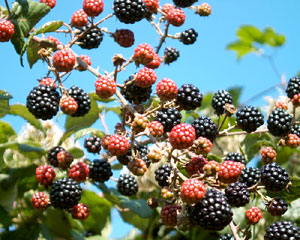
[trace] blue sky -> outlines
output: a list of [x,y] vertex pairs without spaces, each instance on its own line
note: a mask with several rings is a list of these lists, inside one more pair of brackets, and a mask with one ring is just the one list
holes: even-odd
[[[298,57],[300,55],[299,28],[300,18],[299,13],[300,1],[296,0],[283,1],[275,0],[254,0],[250,1],[232,0],[225,1],[214,1],[208,2],[212,7],[212,16],[201,18],[189,10],[185,10],[187,17],[185,24],[180,28],[170,27],[170,33],[174,34],[192,27],[198,32],[198,38],[195,44],[186,46],[176,40],[168,39],[160,53],[162,57],[164,48],[168,46],[177,47],[180,51],[180,58],[169,66],[162,65],[157,71],[158,79],[165,77],[173,79],[179,86],[185,83],[194,83],[204,93],[228,88],[234,86],[243,86],[242,100],[245,100],[263,90],[280,82],[267,60],[251,54],[238,61],[234,52],[226,50],[226,45],[236,39],[235,33],[239,26],[246,24],[253,25],[261,29],[270,26],[277,32],[285,35],[286,41],[285,45],[274,52],[274,61],[280,73],[285,73],[288,79],[293,76],[300,70],[300,65]],[[11,103],[21,103],[25,104],[28,93],[37,83],[36,79],[43,77],[47,72],[47,65],[40,61],[31,70],[26,63],[24,68],[20,66],[18,56],[10,43],[0,43],[0,69],[1,75],[0,88],[9,91],[13,96]],[[114,17],[105,22],[100,27],[106,27],[113,33],[116,29],[127,28],[135,32],[135,45],[128,49],[121,48],[106,34],[101,45],[97,50],[83,50],[78,47],[73,48],[77,53],[89,55],[92,59],[92,65],[95,69],[99,66],[101,74],[105,69],[109,72],[113,70],[113,66],[111,60],[114,53],[122,53],[125,58],[129,58],[138,44],[146,42],[154,46],[158,44],[158,36],[152,26],[144,20],[134,25],[126,25],[121,23]],[[65,1],[57,0],[56,6],[39,25],[51,20],[63,20],[68,23],[74,11],[82,8],[82,0]],[[65,83],[67,88],[75,84],[83,88],[87,91],[93,91],[96,78],[88,72],[78,72],[74,71]],[[17,131],[24,122],[16,117],[5,117],[4,120],[11,123]],[[105,10],[96,20],[97,21],[111,12],[112,0],[104,0]],[[123,81],[131,74],[137,71],[136,67],[132,65],[117,78]],[[128,230],[128,226],[113,230],[113,237],[122,236]],[[70,39],[62,34],[53,34],[66,44]],[[113,217],[114,227],[122,223],[115,212]],[[251,102],[256,106],[264,104],[263,97]],[[172,1],[160,0],[161,5]],[[63,121],[59,121],[60,126],[63,126]],[[108,125],[111,129],[114,124]],[[272,94],[276,94],[275,90]]]

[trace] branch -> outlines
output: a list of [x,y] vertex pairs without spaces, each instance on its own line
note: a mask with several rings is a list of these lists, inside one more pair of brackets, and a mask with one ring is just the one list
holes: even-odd
[[9,15],[8,16],[8,20],[11,16],[11,13],[9,5],[7,0],[5,0],[5,2]]
[[163,43],[164,43],[167,36],[168,35],[169,23],[167,23],[166,26],[164,34],[161,38],[160,42],[157,48],[156,52],[158,55],[160,48],[161,48]]
[[254,132],[249,133],[245,131],[237,132],[229,132],[231,133],[225,132],[225,130],[219,133],[220,134],[216,137],[232,136],[239,135],[254,134],[259,133],[265,133],[270,131],[267,129],[261,129],[263,130],[258,130]]
[[229,225],[232,232],[235,240],[241,240],[241,239],[238,234],[237,229],[237,228],[233,222],[232,220]]

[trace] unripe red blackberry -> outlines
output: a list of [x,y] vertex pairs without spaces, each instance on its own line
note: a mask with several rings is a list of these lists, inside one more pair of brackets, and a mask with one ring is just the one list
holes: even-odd
[[158,83],[156,87],[156,91],[159,98],[163,101],[167,101],[175,99],[177,95],[178,89],[176,84],[173,80],[166,78],[162,78]]
[[145,68],[146,67],[153,69],[157,69],[160,65],[161,63],[161,59],[159,55],[158,54],[154,54],[153,58],[149,63],[145,64]]
[[262,215],[262,211],[257,207],[253,207],[249,208],[246,212],[246,216],[248,223],[252,224],[256,224],[263,216]]
[[215,140],[218,134],[218,128],[216,124],[209,118],[208,117],[200,116],[200,117],[196,119],[192,122],[192,126],[195,128],[196,132],[196,136],[197,138],[202,137],[209,139],[212,143]]
[[217,115],[219,116],[225,113],[225,104],[232,104],[233,102],[233,100],[231,94],[225,90],[218,90],[214,95],[212,100],[211,105],[214,109]]
[[249,203],[250,199],[250,194],[245,183],[237,182],[229,184],[225,190],[225,195],[227,199],[227,201],[231,206],[238,207],[244,206]]
[[[77,42],[79,46],[83,49],[88,49],[88,50],[96,48],[98,48],[101,43],[103,39],[103,34],[101,30],[97,27],[94,27],[90,29],[84,37],[80,38]],[[82,33],[87,31],[91,26],[90,24],[87,25],[81,28],[79,28],[80,32],[76,34],[78,34],[78,35]]]
[[245,165],[246,165],[246,161],[245,156],[239,153],[235,152],[229,152],[226,156],[224,160],[224,161],[228,161],[229,159],[229,161],[240,162]]
[[157,116],[156,116],[155,120],[161,123],[164,127],[164,132],[170,132],[174,126],[180,124],[182,116],[180,112],[177,109],[173,108],[163,108],[157,112]]
[[180,40],[183,44],[188,45],[195,43],[197,39],[198,35],[198,34],[193,28],[189,28],[191,29],[188,29],[180,33]]
[[32,195],[31,202],[32,206],[36,209],[45,209],[47,208],[49,203],[49,199],[48,195],[43,192],[37,192]]
[[239,162],[228,161],[224,161],[221,165],[220,171],[218,173],[218,177],[221,182],[226,183],[233,183],[237,181],[240,175],[242,170],[245,166],[245,165]]
[[257,128],[264,124],[264,118],[262,114],[263,113],[260,113],[256,107],[250,106],[245,106],[237,112],[236,115],[237,126],[243,130],[248,132],[249,133],[257,130]]
[[104,5],[103,0],[84,0],[83,4],[83,8],[85,12],[86,12],[88,16],[92,17],[96,17],[102,13],[104,8]]
[[160,122],[156,121],[151,121],[153,122],[148,123],[148,128],[150,133],[155,137],[161,137],[163,135],[164,131],[164,127]]
[[262,159],[263,164],[271,163],[276,161],[276,157],[277,155],[276,150],[275,150],[271,147],[266,147],[262,148],[260,152]]
[[264,165],[261,169],[261,181],[264,186],[265,186],[266,190],[276,192],[282,191],[285,187],[286,188],[290,180],[288,172],[283,168],[274,162],[269,164]]
[[77,27],[82,27],[87,25],[88,23],[88,16],[84,11],[83,9],[78,9],[80,10],[75,11],[72,16],[71,18],[71,22],[72,26]]
[[72,71],[73,67],[74,67],[76,62],[76,58],[75,55],[71,49],[66,48],[56,52],[53,57],[53,65],[56,69],[57,71],[62,72],[68,72]]
[[269,213],[273,216],[282,216],[288,209],[288,203],[284,200],[279,197],[276,197],[267,203],[267,209]]
[[108,150],[111,154],[115,156],[124,155],[127,153],[130,147],[130,143],[129,143],[128,139],[123,136],[119,135],[112,135],[110,138],[108,146]]
[[171,164],[165,164],[161,166],[156,170],[155,171],[155,180],[157,181],[159,186],[162,187],[169,186],[169,178],[173,170],[173,168],[169,165]]
[[59,163],[58,164],[57,154],[62,151],[65,151],[65,149],[61,147],[57,146],[56,146],[52,148],[48,151],[48,161],[52,166],[57,167],[58,167]]
[[76,205],[72,208],[71,214],[72,213],[73,218],[81,220],[86,220],[89,215],[90,211],[87,205],[83,204],[84,203],[80,203]]
[[268,227],[264,236],[264,240],[280,240],[284,239],[291,240],[299,240],[300,238],[300,231],[298,227],[292,224],[294,223],[291,222],[283,221],[281,222],[275,222]]
[[101,144],[103,148],[103,149],[108,150],[108,146],[110,141],[111,135],[107,135],[101,139]]
[[89,111],[91,107],[91,103],[89,95],[82,89],[76,86],[72,86],[68,91],[69,96],[74,98],[78,105],[77,111],[71,116],[74,117],[81,117],[87,114]]
[[[148,150],[147,146],[142,145],[138,144],[137,143],[134,147],[134,156],[141,158],[146,164],[148,168],[149,166],[149,160],[147,156],[148,152]],[[134,161],[132,153],[132,149],[130,147],[129,149],[125,155],[121,155],[117,157],[118,160],[121,164],[126,165],[131,161]]]
[[100,139],[97,135],[91,137],[85,138],[84,142],[84,146],[87,150],[88,152],[93,153],[99,153],[101,149],[101,137]]
[[116,16],[119,20],[120,21],[126,24],[132,24],[139,21],[143,19],[148,11],[146,5],[143,0],[114,0],[113,8]]
[[184,84],[178,89],[177,98],[176,100],[180,107],[184,109],[185,110],[194,110],[199,107],[200,107],[202,102],[203,96],[200,92],[198,88],[192,84]]
[[92,65],[91,58],[89,56],[85,55],[80,55],[79,57],[83,62],[87,64],[87,66],[82,64],[78,64],[78,67],[77,65],[76,70],[81,71],[85,71],[89,68],[87,67]]
[[284,110],[288,110],[288,104],[285,102],[278,100],[277,102],[276,100],[275,107],[276,108],[283,109]]
[[180,196],[183,202],[188,203],[186,204],[191,204],[199,202],[204,196],[206,192],[206,189],[203,182],[201,180],[195,179],[188,179],[183,182],[180,189]]
[[204,165],[208,163],[207,159],[203,157],[197,156],[195,158],[194,156],[186,166],[186,169],[190,177],[197,174],[202,173],[204,173],[204,171],[203,169]]
[[145,88],[151,87],[156,81],[157,79],[157,75],[154,70],[150,68],[145,67],[141,69],[140,69],[135,78],[135,83],[138,87]]
[[51,41],[55,43],[57,45],[61,45],[62,43],[56,38],[52,36],[48,36],[46,39]]
[[204,137],[198,137],[194,142],[194,143],[191,148],[191,151],[198,155],[208,156],[206,155],[212,150],[213,146],[212,142],[208,139]]
[[112,78],[104,76],[102,76],[97,79],[95,83],[96,90],[96,94],[101,98],[105,99],[111,97],[116,91],[117,86],[116,82]]
[[60,105],[59,103],[61,109],[63,113],[70,115],[74,114],[77,110],[78,109],[78,105],[74,98],[72,97],[63,97],[62,99],[61,97],[60,103]]
[[153,163],[157,163],[158,162],[162,159],[162,155],[160,150],[158,149],[152,149],[147,155],[148,159]]
[[197,203],[193,206],[188,206],[188,214],[189,218],[193,224],[199,225],[205,229],[215,231],[219,231],[226,227],[232,220],[233,213],[230,206],[226,200],[225,195],[221,192],[215,189],[207,189],[206,193],[204,197],[201,201]]
[[116,31],[113,35],[114,41],[118,43],[121,46],[126,48],[131,47],[134,43],[135,41],[134,34],[131,30],[127,29],[118,29],[120,30],[116,30]]
[[257,183],[258,183],[261,177],[261,173],[259,168],[253,167],[249,167],[251,168],[244,168],[242,171],[238,181],[246,184],[248,188],[251,187]]
[[173,205],[165,205],[162,207],[161,214],[161,218],[163,222],[164,225],[169,227],[173,227],[177,225],[177,212],[180,212],[181,210],[181,206],[176,204],[171,204]]
[[110,179],[110,178],[113,174],[112,172],[110,163],[106,162],[108,161],[104,159],[95,159],[89,166],[89,178],[97,182],[103,183],[104,182]]
[[159,0],[143,0],[146,5],[147,8],[150,13],[157,13],[157,11],[159,8]]
[[136,65],[139,66],[140,64],[145,65],[151,62],[152,61],[155,54],[153,47],[146,43],[145,43],[137,46],[134,51],[134,55],[133,57]]
[[54,170],[51,166],[47,165],[42,165],[36,168],[36,181],[45,186],[48,186],[52,184],[54,179],[56,175],[55,171]]
[[44,85],[51,86],[55,88],[57,87],[55,83],[55,79],[54,81],[53,79],[49,77],[46,77],[44,78],[39,81],[39,85]]
[[300,78],[298,77],[293,77],[289,80],[286,91],[288,97],[291,99],[297,94],[300,93]]
[[293,148],[297,148],[300,144],[300,138],[295,134],[288,134],[288,135],[285,140],[285,144],[290,147]]
[[33,89],[29,94],[27,97],[26,107],[35,117],[39,119],[46,120],[50,119],[57,114],[57,113],[59,109],[59,104],[60,98],[59,94],[54,87],[49,86],[45,85],[40,85],[38,86],[33,88]]
[[83,182],[88,178],[89,174],[89,169],[88,165],[83,162],[78,162],[71,167],[69,171],[69,177],[77,182]]
[[135,177],[127,174],[124,174],[120,176],[117,184],[117,191],[126,196],[130,196],[135,195],[138,191],[138,185],[136,180]]
[[194,128],[193,126],[189,124],[182,123],[173,127],[169,135],[169,141],[173,148],[178,149],[184,149],[188,148],[193,145],[193,143],[196,137],[196,133]]
[[147,170],[147,166],[145,161],[140,158],[139,159],[138,157],[134,159],[128,163],[128,168],[133,175],[139,176],[143,176]]
[[173,8],[175,9],[170,9],[167,14],[167,19],[170,24],[177,27],[181,26],[185,22],[185,18],[186,18],[185,14],[183,10],[179,8]]
[[175,48],[171,47],[167,47],[164,51],[164,62],[167,64],[169,64],[177,60],[180,55],[179,50]]
[[51,9],[55,7],[56,3],[56,0],[40,0],[40,3],[44,3],[51,8]]
[[145,116],[140,114],[136,114],[138,115],[135,115],[134,119],[131,125],[134,132],[139,133],[145,130],[149,122],[148,118]]
[[292,127],[292,116],[282,109],[276,109],[272,111],[268,118],[267,122],[267,126],[270,133],[274,136],[286,136],[290,131]]
[[299,107],[300,105],[300,93],[299,93],[295,95],[294,95],[292,99],[291,100],[292,104],[296,107]]
[[205,17],[211,15],[212,10],[210,5],[207,3],[203,3],[199,6],[197,6],[196,11],[196,13],[200,15],[201,16]]
[[216,175],[216,173],[220,171],[220,167],[221,168],[219,163],[213,160],[209,161],[208,162],[208,163],[204,165],[203,170],[206,176],[212,176]]
[[178,7],[183,7],[183,8],[192,6],[194,3],[198,1],[199,0],[173,0],[174,4]]
[[62,169],[63,170],[65,170],[70,167],[71,163],[73,162],[74,158],[71,153],[68,152],[63,150],[63,151],[58,152],[56,156],[58,163],[58,167]]
[[15,25],[11,22],[7,20],[0,20],[0,42],[8,42],[12,37],[15,31],[14,26]]

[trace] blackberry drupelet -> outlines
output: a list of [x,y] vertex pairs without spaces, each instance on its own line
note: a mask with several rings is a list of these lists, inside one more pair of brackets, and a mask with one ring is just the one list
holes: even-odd
[[183,84],[178,90],[177,98],[177,102],[180,106],[182,108],[185,110],[193,110],[201,106],[203,96],[200,92],[198,88],[192,84]]
[[[91,49],[98,48],[103,39],[103,34],[101,30],[98,27],[94,27],[83,37],[79,40],[77,42],[82,49]],[[88,25],[81,28],[80,29],[80,33],[79,31],[78,35],[84,32],[89,28],[92,26],[90,25]]]
[[268,212],[273,216],[280,216],[284,214],[288,209],[288,203],[284,200],[279,197],[276,197],[269,202],[268,201],[267,208]]
[[225,112],[225,105],[226,103],[231,104],[233,103],[233,100],[231,94],[225,90],[218,90],[214,95],[212,100],[211,105],[215,111],[218,116],[224,114]]
[[79,184],[75,181],[69,178],[64,178],[57,180],[51,187],[50,193],[50,197],[51,205],[56,208],[61,209],[69,210],[70,209],[78,203],[81,198],[82,189]]
[[155,179],[158,183],[160,187],[170,186],[168,180],[171,174],[172,170],[171,166],[168,164],[164,164],[155,171]]
[[266,232],[264,236],[264,240],[300,240],[300,231],[298,227],[292,224],[294,223],[291,222],[283,221],[281,222],[276,222],[270,225],[266,230]]
[[188,206],[188,216],[192,223],[197,224],[207,230],[219,231],[226,227],[230,223],[232,219],[233,213],[230,206],[227,201],[225,195],[221,192],[217,190],[213,189],[207,189],[206,193],[204,197],[201,201],[197,203],[193,206]]
[[292,127],[292,116],[282,109],[277,108],[273,110],[269,116],[267,122],[267,126],[269,130],[270,133],[274,136],[285,136],[291,131]]
[[167,47],[166,49],[165,47],[164,56],[164,62],[167,64],[171,63],[177,60],[180,55],[179,50],[175,48],[171,47]]
[[[148,100],[149,99],[152,92],[152,88],[151,87],[147,88],[142,88],[137,86],[134,81],[125,86],[125,87],[121,89],[121,93],[125,98],[127,100],[131,103],[134,104],[140,104]],[[124,82],[124,84],[125,84],[133,79],[132,75],[131,77]]]
[[243,130],[248,132],[249,133],[257,130],[257,128],[264,124],[264,116],[260,113],[256,107],[250,106],[245,106],[237,112],[236,115],[237,126]]
[[33,89],[29,94],[27,97],[27,101],[26,106],[27,108],[36,118],[44,120],[50,119],[57,114],[57,113],[59,109],[59,104],[60,98],[59,94],[54,87],[45,85],[40,85],[38,86],[33,88]]
[[173,0],[174,4],[179,7],[183,7],[184,9],[184,7],[188,7],[192,6],[196,1],[197,3],[197,0]]
[[234,183],[229,184],[225,190],[225,195],[227,199],[227,201],[231,206],[238,207],[244,206],[249,203],[250,199],[250,194],[245,183],[236,182]]
[[244,164],[245,166],[246,164],[246,160],[244,156],[244,155],[241,154],[236,152],[229,152],[225,158],[224,161],[229,161],[240,162]]
[[261,177],[261,173],[259,168],[253,167],[249,167],[251,168],[245,168],[243,169],[238,181],[246,184],[248,188],[254,185],[259,181]]
[[195,43],[196,39],[197,41],[198,34],[193,28],[189,28],[191,29],[188,29],[180,33],[180,40],[183,44],[188,45]]
[[296,134],[299,138],[300,136],[300,125],[296,124],[294,125],[293,125],[291,129],[290,134]]
[[159,110],[155,119],[157,121],[161,123],[164,127],[164,132],[170,132],[174,126],[180,124],[182,116],[180,112],[177,109],[173,108],[164,108],[160,110]]
[[103,182],[107,181],[111,177],[113,173],[112,172],[110,163],[106,162],[108,161],[104,159],[95,159],[89,166],[89,178],[95,181],[103,183]]
[[73,97],[77,103],[78,105],[77,111],[71,116],[73,117],[81,117],[87,114],[89,111],[91,107],[91,102],[88,94],[82,89],[76,86],[72,86],[68,91],[69,96]]
[[300,78],[298,77],[294,77],[290,79],[287,86],[286,92],[288,97],[291,99],[297,94],[300,93]]
[[52,166],[57,167],[59,163],[57,158],[57,154],[62,151],[65,151],[65,149],[61,147],[57,146],[56,146],[52,148],[48,151],[48,161]]
[[195,128],[196,132],[196,136],[197,138],[201,136],[202,137],[208,138],[212,142],[216,139],[218,132],[218,128],[216,124],[209,118],[204,116],[200,116],[200,117],[194,120],[191,125]]
[[136,180],[135,177],[128,174],[125,174],[121,175],[118,181],[117,185],[117,189],[120,193],[124,195],[129,196],[135,195],[138,191],[138,185]]
[[221,235],[222,236],[218,239],[221,240],[234,240],[234,238],[232,234],[229,234],[228,233]]
[[[135,154],[135,155],[139,154],[139,157],[145,162],[146,162],[147,167],[149,167],[151,163],[147,156],[149,151],[147,147],[148,146],[140,145],[142,144],[138,144],[134,146]],[[128,162],[133,160],[132,157],[132,153],[131,149],[129,149],[126,155],[121,155],[117,157],[118,160],[121,164],[126,165],[128,164]]]
[[261,169],[261,181],[262,183],[268,191],[274,191],[274,192],[283,190],[286,187],[290,180],[289,176],[286,170],[277,164],[277,163],[274,162],[269,164],[264,165]]
[[101,149],[101,137],[100,139],[97,135],[91,137],[85,138],[84,142],[84,146],[87,150],[88,152],[93,153],[99,153]]
[[145,17],[148,11],[146,6],[143,0],[114,0],[113,8],[116,16],[119,20],[120,21],[126,24],[132,24],[141,20]]

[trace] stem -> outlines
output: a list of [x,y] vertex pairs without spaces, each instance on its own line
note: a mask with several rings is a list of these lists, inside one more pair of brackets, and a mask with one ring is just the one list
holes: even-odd
[[169,23],[167,23],[166,26],[164,34],[161,38],[160,42],[157,48],[156,52],[158,55],[160,48],[161,48],[163,43],[164,43],[167,36],[168,35]]
[[235,240],[241,240],[241,239],[238,234],[237,229],[237,228],[233,222],[232,220],[229,225],[232,232]]
[[11,13],[9,5],[7,0],[5,0],[6,7],[8,11],[9,15],[8,16],[8,20],[10,18],[12,14]]
[[224,124],[227,118],[227,116],[226,114],[220,126],[219,127],[218,131],[220,131],[220,130]]
[[245,131],[237,132],[229,132],[231,133],[222,132],[217,136],[219,137],[230,136],[239,135],[252,134],[261,133],[265,133],[270,131],[267,129],[261,129],[263,130],[258,130],[254,132],[249,133]]
[[101,123],[105,131],[106,135],[110,135],[108,128],[105,122],[104,115],[103,117],[101,113],[99,113],[99,117],[101,121]]

